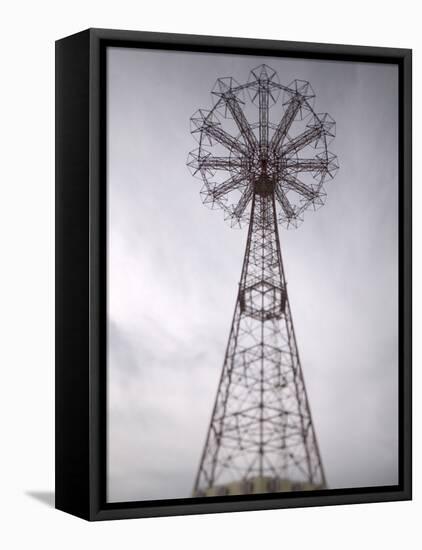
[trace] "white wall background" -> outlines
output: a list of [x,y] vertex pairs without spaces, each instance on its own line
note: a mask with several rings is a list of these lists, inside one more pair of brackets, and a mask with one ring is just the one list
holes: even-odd
[[[148,2],[77,0],[67,3],[41,0],[5,3],[1,9],[0,58],[0,152],[0,318],[1,328],[0,361],[2,376],[0,392],[0,545],[4,548],[126,548],[131,546],[149,548],[253,548],[280,547],[300,549],[309,547],[325,549],[419,548],[422,540],[419,525],[422,508],[420,463],[422,458],[421,405],[416,398],[414,410],[415,438],[414,452],[415,476],[413,502],[379,504],[127,521],[90,524],[56,511],[39,500],[50,500],[54,484],[54,215],[54,40],[88,27],[100,27],[386,46],[414,48],[414,123],[417,131],[422,115],[418,98],[421,89],[420,60],[422,49],[417,3],[410,0],[399,2],[356,0],[352,3],[335,0],[304,0],[299,3],[270,0],[264,3],[229,3],[225,0]],[[418,282],[422,269],[419,241],[422,223],[415,214],[415,292],[415,312],[414,395],[421,388],[419,331],[421,320],[418,308],[421,298]],[[418,185],[422,170],[415,165],[414,180],[414,211],[422,199]],[[414,152],[417,159],[421,141],[415,132]]]

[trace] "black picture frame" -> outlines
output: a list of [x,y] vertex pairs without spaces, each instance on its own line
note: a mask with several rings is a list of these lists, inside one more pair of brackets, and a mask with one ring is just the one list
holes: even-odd
[[[412,429],[411,376],[411,197],[412,131],[411,126],[412,52],[406,49],[338,45],[97,29],[90,29],[56,41],[56,508],[88,520],[98,520],[207,513],[404,500],[412,499],[411,435]],[[109,504],[105,500],[106,447],[105,374],[106,324],[106,189],[105,181],[106,131],[105,51],[109,46],[252,55],[397,64],[399,71],[399,433],[399,485],[393,486],[291,493],[196,498]]]

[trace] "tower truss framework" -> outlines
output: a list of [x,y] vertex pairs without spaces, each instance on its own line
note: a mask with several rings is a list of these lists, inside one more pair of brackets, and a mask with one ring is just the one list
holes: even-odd
[[296,228],[307,208],[319,208],[325,201],[324,183],[333,178],[338,168],[336,157],[328,151],[328,145],[335,135],[335,123],[327,113],[315,113],[313,106],[315,95],[308,82],[296,80],[288,86],[281,85],[276,72],[265,64],[251,71],[247,84],[240,85],[232,78],[219,78],[213,90],[214,105],[211,110],[200,109],[191,118],[191,130],[200,146],[189,154],[188,164],[194,175],[202,180],[201,196],[205,204],[222,209],[233,227],[249,223],[245,254],[232,323],[216,398],[194,487],[194,495],[235,494],[315,489],[326,487],[326,480],[305,386],[295,335],[281,253],[278,224]]

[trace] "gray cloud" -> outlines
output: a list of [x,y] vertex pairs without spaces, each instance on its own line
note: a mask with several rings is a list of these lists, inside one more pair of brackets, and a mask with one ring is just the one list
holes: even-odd
[[[207,210],[199,200],[200,182],[189,175],[185,165],[187,153],[196,146],[189,133],[189,118],[197,108],[210,106],[210,91],[217,77],[231,75],[244,82],[251,68],[263,62],[262,58],[112,48],[109,52],[109,123],[108,146],[109,230],[108,471],[108,496],[111,501],[187,497],[191,492],[220,374],[234,303],[247,233],[227,228],[221,213]],[[395,66],[265,58],[278,72],[283,84],[298,78],[309,80],[316,93],[317,111],[328,111],[337,122],[337,136],[331,148],[339,157],[341,168],[335,180],[327,186],[328,198],[323,210],[307,214],[303,225],[296,231],[281,231],[281,242],[300,354],[327,477],[331,488],[397,483],[397,74]]]

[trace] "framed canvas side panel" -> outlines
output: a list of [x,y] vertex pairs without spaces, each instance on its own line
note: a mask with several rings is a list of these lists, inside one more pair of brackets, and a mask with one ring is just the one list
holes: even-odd
[[400,277],[399,300],[399,339],[400,343],[399,358],[402,375],[400,380],[399,393],[403,402],[401,407],[399,428],[401,436],[400,462],[400,470],[403,474],[402,481],[402,490],[407,499],[412,499],[412,50],[407,50],[404,55],[400,67],[400,81],[399,106],[400,132],[399,145],[400,179],[401,191],[399,195],[401,199],[399,218],[399,273]]
[[90,32],[86,31],[56,42],[56,347],[55,388],[56,392],[55,415],[56,454],[55,458],[56,508],[87,519],[89,515],[89,359],[89,106],[89,85],[90,79],[89,52]]
[[[56,42],[56,507],[85,519],[96,520],[281,508],[289,507],[403,500],[411,498],[411,210],[411,51],[402,50],[250,40],[91,29]],[[401,480],[399,487],[386,487],[381,491],[366,489],[349,489],[325,492],[318,495],[298,495],[290,499],[281,499],[276,495],[248,495],[242,499],[221,497],[178,499],[172,501],[108,503],[106,496],[106,306],[107,284],[106,213],[107,209],[106,184],[106,49],[108,45],[197,51],[227,52],[333,59],[375,61],[380,57],[386,62],[399,63],[401,72],[399,102],[401,122],[400,173],[401,196],[400,215],[400,275],[401,386],[400,390]]]

